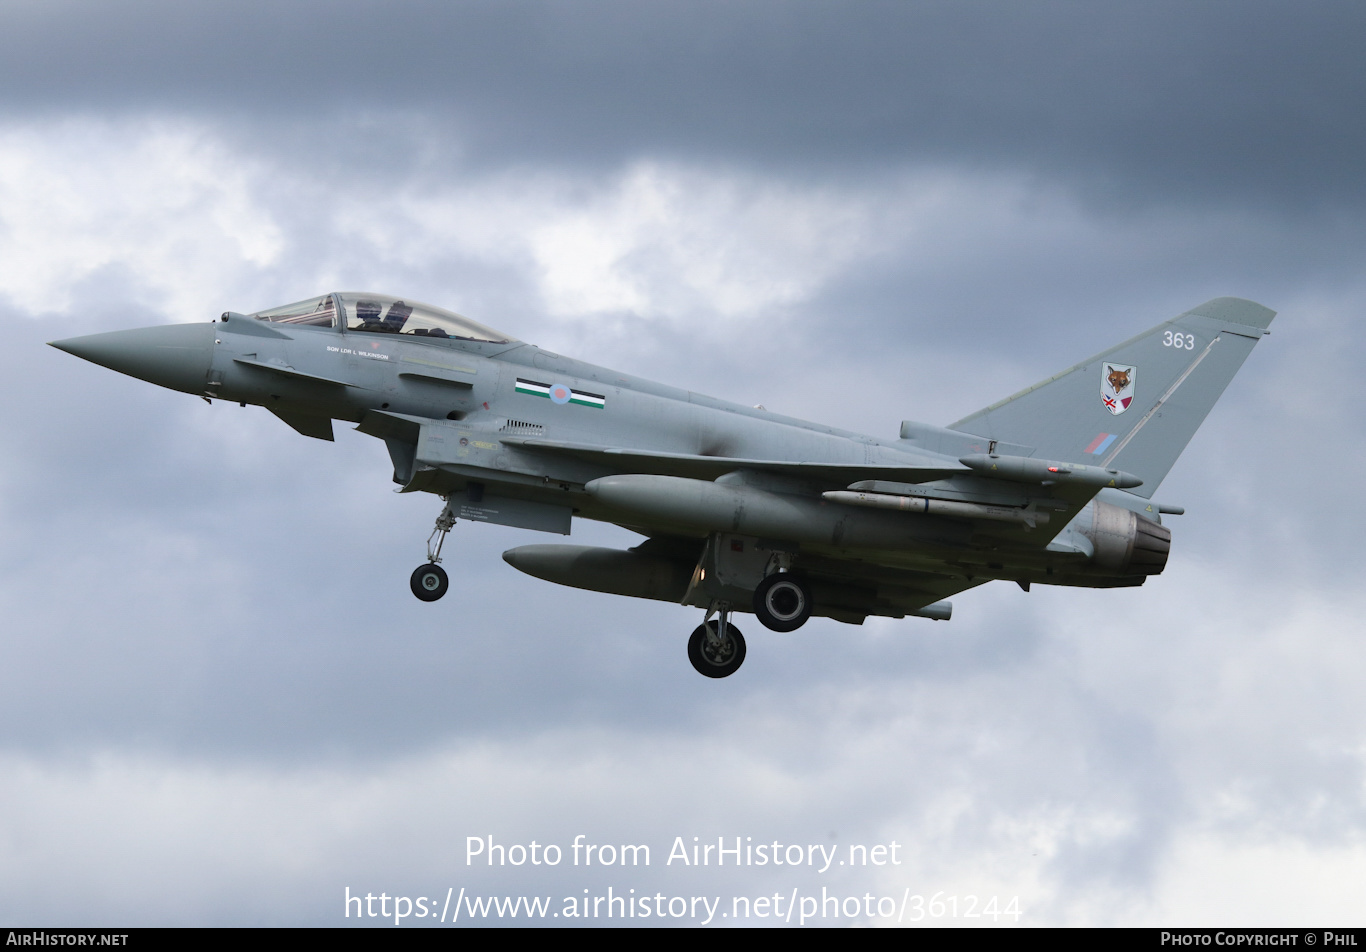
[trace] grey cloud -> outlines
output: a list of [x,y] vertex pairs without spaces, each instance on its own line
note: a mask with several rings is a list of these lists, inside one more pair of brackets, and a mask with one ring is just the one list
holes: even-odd
[[[13,742],[25,748],[112,743],[135,736],[155,749],[217,751],[231,757],[389,756],[473,734],[499,736],[549,722],[704,726],[717,712],[682,663],[677,637],[693,624],[673,608],[559,589],[517,576],[496,556],[519,535],[472,525],[458,531],[452,555],[462,596],[432,612],[403,593],[403,577],[419,558],[436,502],[387,493],[387,463],[380,444],[348,433],[334,446],[303,440],[259,410],[205,405],[103,371],[41,346],[43,338],[84,331],[64,318],[36,323],[13,312],[14,339],[3,377],[11,405],[38,392],[47,411],[10,422],[9,510],[15,630],[26,634],[23,662],[12,668]],[[1170,233],[1186,234],[1191,248],[1209,244],[1185,217],[1133,231],[1114,226],[1114,245],[1089,256],[1085,238],[1060,238],[1051,249],[1073,276],[1058,293],[1056,268],[1015,289],[973,279],[1019,260],[1035,226],[1024,216],[1012,240],[990,244],[971,262],[933,258],[916,264],[934,283],[895,274],[907,254],[892,246],[884,264],[858,264],[815,299],[734,331],[748,346],[716,349],[726,325],[700,333],[620,316],[625,332],[599,339],[586,355],[634,372],[826,422],[890,435],[901,417],[946,422],[1201,300],[1198,277],[1175,289],[1154,278],[1148,262]],[[1181,551],[1195,553],[1266,535],[1267,520],[1248,521],[1226,497],[1231,479],[1253,491],[1292,476],[1298,453],[1254,455],[1231,474],[1218,468],[1216,444],[1241,457],[1267,445],[1250,408],[1268,406],[1264,380],[1317,394],[1305,399],[1332,407],[1326,388],[1347,369],[1315,375],[1287,359],[1347,362],[1320,334],[1304,339],[1294,301],[1219,411],[1236,429],[1210,424],[1163,492],[1203,516],[1176,524]],[[941,627],[905,622],[906,637],[883,640],[829,623],[786,640],[767,660],[750,662],[741,695],[838,681],[855,690],[882,677],[911,684],[1039,663],[1043,622],[1023,626],[1004,642],[982,610],[978,624],[960,617],[947,640]],[[288,256],[268,270],[270,283],[319,268],[319,260],[361,261],[370,246],[340,241],[310,249],[309,236],[333,231],[325,212],[285,205]],[[550,330],[567,341],[592,339],[592,320],[564,323],[536,310],[525,272],[479,292],[517,300],[526,311],[474,315],[535,341]],[[1359,526],[1333,518],[1327,501],[1299,509],[1319,535],[1306,538],[1303,521],[1283,529],[1299,557],[1281,571],[1293,578],[1337,557]],[[459,255],[418,266],[382,265],[384,287],[473,281]],[[1135,262],[1119,280],[1135,297],[1111,303],[1106,279],[1082,275],[1107,260]],[[1314,444],[1324,432],[1290,415],[1268,429]],[[580,525],[575,536],[629,545],[624,532]],[[100,314],[100,328],[145,323],[145,314]],[[58,585],[67,577],[87,578],[78,601],[63,600]],[[82,704],[34,686],[67,680]],[[1336,340],[1352,326],[1335,313],[1324,317]],[[94,553],[58,544],[91,534]],[[1225,280],[1265,281],[1243,266]],[[63,439],[51,440],[48,419],[63,420]],[[1261,568],[1252,553],[1236,563],[1251,573]],[[1011,589],[1006,613],[1028,602]],[[104,286],[106,301],[125,290],[117,282]]]
[[611,163],[657,154],[774,166],[854,170],[910,162],[1018,169],[1084,189],[1101,204],[1125,207],[1154,200],[1243,201],[1295,208],[1361,200],[1363,79],[1356,49],[1366,15],[1355,4],[1158,3],[1120,7],[1060,2],[1041,4],[769,3],[404,3],[186,4],[146,2],[93,8],[63,4],[10,6],[0,34],[0,83],[10,115],[59,110],[208,112],[239,118],[244,137],[276,137],[287,150],[300,121],[323,119],[308,139],[348,149],[327,124],[369,115],[376,128],[353,147],[378,164],[406,161],[387,142],[383,126],[391,112],[416,118],[485,162]]
[[[876,7],[847,23],[847,6],[328,6],[238,7],[8,8],[0,68],[11,129],[98,113],[105,144],[143,133],[149,114],[186,122],[253,172],[245,204],[267,209],[284,236],[278,256],[209,276],[197,296],[217,309],[266,306],[342,283],[417,294],[517,334],[630,372],[836,425],[890,436],[902,417],[945,423],[1217,293],[1256,297],[1283,313],[1161,491],[1186,507],[1169,572],[1135,592],[978,590],[959,597],[953,623],[813,624],[790,636],[753,635],[743,678],[706,685],[687,668],[681,640],[698,619],[680,608],[561,589],[516,574],[497,557],[523,533],[461,525],[448,552],[456,590],[432,611],[405,592],[438,502],[391,494],[383,447],[348,431],[333,446],[303,439],[261,411],[203,403],[117,376],[41,346],[50,337],[199,316],[164,311],[137,255],[81,277],[69,308],[3,302],[0,596],[4,801],[41,820],[36,835],[4,831],[34,859],[6,890],[40,919],[98,907],[112,920],[331,923],[345,875],[430,890],[462,869],[449,857],[468,832],[563,838],[580,827],[660,844],[678,832],[903,837],[917,846],[916,884],[980,880],[1003,865],[1014,882],[1043,882],[1036,921],[1130,922],[1193,837],[1324,851],[1363,835],[1359,625],[1361,511],[1336,475],[1360,470],[1361,228],[1337,206],[1357,199],[1355,7],[1156,6],[1122,13],[1082,6]],[[565,194],[593,194],[638,156],[661,156],[706,178],[773,179],[887,206],[865,223],[861,250],[802,295],[730,317],[718,304],[566,316],[549,305],[522,250],[483,254],[432,231],[439,253],[412,256],[336,216],[358,209],[411,228],[410,209],[485,187],[492,169],[562,174]],[[993,219],[971,203],[951,208],[962,228],[906,237],[901,173],[935,164],[973,195],[1011,195],[1017,211]],[[676,259],[647,242],[623,268],[658,287]],[[630,544],[612,527],[575,526],[575,541]],[[132,862],[90,863],[90,843],[115,856],[131,845]],[[481,888],[513,888],[517,877],[479,876]]]

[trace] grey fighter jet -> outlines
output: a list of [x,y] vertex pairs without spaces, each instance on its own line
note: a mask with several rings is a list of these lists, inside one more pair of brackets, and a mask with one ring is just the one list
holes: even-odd
[[1089,587],[1137,586],[1166,567],[1171,535],[1160,516],[1183,511],[1151,500],[1156,489],[1275,315],[1246,299],[1217,298],[945,427],[905,421],[897,440],[864,436],[669,387],[540,349],[447,310],[378,294],[334,293],[250,315],[227,312],[217,322],[147,327],[57,341],[52,346],[111,369],[202,398],[261,405],[305,436],[331,441],[337,419],[385,442],[401,492],[431,492],[445,501],[428,542],[427,561],[412,573],[411,591],[424,602],[440,599],[450,583],[440,564],[443,541],[458,519],[569,534],[574,517],[616,523],[646,538],[628,551],[560,544],[513,547],[503,559],[522,572],[566,586],[692,605],[706,613],[687,644],[690,661],[703,676],[725,678],[742,666],[747,646],[731,614],[750,611],[771,631],[792,632],[814,615],[858,625],[868,616],[950,618],[949,596],[992,580]]

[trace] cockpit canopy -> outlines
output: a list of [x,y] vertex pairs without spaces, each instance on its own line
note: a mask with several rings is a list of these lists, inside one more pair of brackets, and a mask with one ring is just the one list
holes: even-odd
[[417,302],[371,293],[338,292],[255,313],[250,316],[263,321],[330,327],[336,327],[338,311],[344,316],[345,328],[349,332],[399,334],[441,339],[457,339],[498,343],[513,342],[513,338],[452,312]]

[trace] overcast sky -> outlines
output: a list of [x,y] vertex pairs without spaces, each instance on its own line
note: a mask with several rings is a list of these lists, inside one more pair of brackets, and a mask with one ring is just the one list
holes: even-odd
[[[0,441],[0,919],[9,924],[345,924],[344,892],[435,897],[592,894],[691,896],[827,895],[1018,900],[1020,925],[1359,925],[1366,866],[1366,703],[1361,499],[1366,220],[1366,10],[1354,3],[732,3],[7,3],[0,13]],[[903,418],[945,424],[1214,296],[1248,296],[1281,314],[1155,497],[1182,506],[1167,571],[1139,589],[1107,592],[993,584],[955,597],[954,621],[813,622],[780,636],[745,615],[748,661],[724,682],[700,678],[685,659],[698,610],[561,588],[517,573],[498,557],[508,547],[553,539],[523,530],[461,523],[445,547],[451,594],[423,605],[407,591],[440,500],[393,493],[384,445],[341,426],[335,445],[302,438],[269,414],[157,389],[42,346],[59,337],[263,309],[334,289],[374,289],[454,309],[523,340],[666,383],[890,438]],[[828,869],[665,865],[675,837],[809,845],[899,844],[899,866]],[[467,836],[566,848],[558,867],[467,866]],[[650,868],[574,867],[567,849],[579,833],[587,842],[649,845]],[[635,535],[581,522],[572,541],[626,547]],[[822,924],[889,923],[865,914]]]

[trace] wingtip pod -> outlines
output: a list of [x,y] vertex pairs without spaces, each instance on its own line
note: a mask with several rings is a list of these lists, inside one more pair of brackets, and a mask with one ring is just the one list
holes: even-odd
[[1118,470],[1080,464],[1018,456],[979,454],[960,458],[961,463],[981,475],[1022,482],[1039,483],[1066,482],[1083,485],[1127,489],[1142,485],[1143,480],[1133,474]]
[[912,611],[908,611],[907,615],[926,618],[937,621],[941,620],[946,621],[951,620],[952,614],[952,602],[941,600]]

